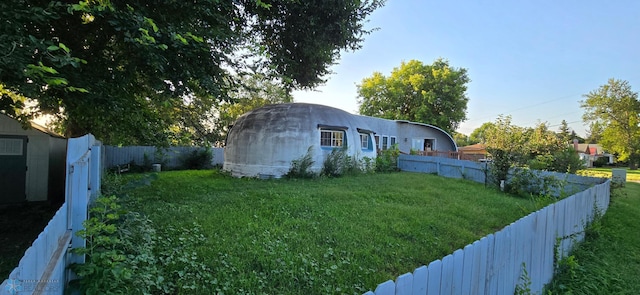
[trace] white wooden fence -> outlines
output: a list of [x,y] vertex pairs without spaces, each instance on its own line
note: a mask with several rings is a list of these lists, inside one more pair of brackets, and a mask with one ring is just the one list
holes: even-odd
[[[462,178],[485,184],[487,180],[487,173],[490,169],[489,163],[483,163],[439,157],[412,155],[400,155],[398,161],[398,167],[404,171],[431,173],[450,178]],[[564,182],[563,192],[555,192],[557,196],[564,193],[565,196],[576,192],[582,191],[596,184],[602,183],[604,179],[598,178],[581,176],[573,174],[544,171],[531,171],[540,179],[546,176],[550,176],[560,181]],[[511,174],[514,172],[512,168]]]
[[[567,255],[575,244],[583,240],[585,227],[594,217],[597,212],[604,214],[608,207],[610,195],[610,181],[597,179],[584,181],[602,182],[528,215],[502,229],[458,250],[440,260],[433,261],[426,266],[417,267],[413,273],[404,274],[398,277],[395,282],[390,280],[379,285],[374,292],[370,291],[364,295],[410,295],[459,294],[514,294],[517,285],[522,283],[519,279],[525,268],[531,281],[530,288],[533,294],[540,293],[553,277],[556,262]],[[399,167],[404,167],[401,161],[412,162],[412,171],[423,169],[417,166],[416,162],[401,156]],[[467,161],[460,161],[455,171],[465,170],[469,166]],[[456,160],[446,161],[449,166],[454,166]]]
[[462,178],[472,180],[481,183],[485,183],[486,177],[485,171],[489,168],[487,164],[478,162],[453,159],[443,157],[439,157],[415,155],[407,155],[401,154],[398,159],[398,166],[401,170],[406,171],[428,173],[436,174],[444,177],[453,178]]
[[[158,148],[154,146],[126,146],[122,147],[114,146],[104,146],[105,150],[104,163],[104,167],[109,168],[124,164],[128,164],[132,162],[137,165],[143,165],[145,160],[145,155],[152,163],[160,163],[165,162],[168,168],[179,168],[182,164],[182,159],[195,150],[205,149],[201,147],[180,147]],[[223,148],[210,148],[213,155],[211,166],[222,165],[224,160]]]
[[90,134],[83,137],[68,140],[66,167],[67,174],[66,179],[65,202],[30,247],[26,250],[17,267],[10,273],[9,278],[0,285],[0,294],[63,294],[65,285],[70,278],[67,266],[75,262],[84,263],[84,256],[80,256],[70,253],[70,247],[85,247],[85,240],[78,237],[73,234],[82,228],[82,223],[87,217],[87,208],[91,198],[96,196],[100,190],[100,163],[101,147],[99,142]]

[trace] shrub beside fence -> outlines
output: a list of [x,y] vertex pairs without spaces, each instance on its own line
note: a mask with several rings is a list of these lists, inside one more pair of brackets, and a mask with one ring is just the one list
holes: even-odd
[[[526,283],[520,280],[525,270],[531,283],[529,287],[532,294],[539,293],[552,279],[557,262],[568,255],[574,245],[583,240],[585,227],[598,213],[604,214],[608,207],[610,196],[610,180],[587,178],[577,182],[576,185],[591,185],[586,189],[526,216],[495,233],[484,237],[473,243],[425,266],[418,267],[413,273],[404,274],[398,277],[395,282],[390,280],[379,285],[374,292],[370,291],[364,295],[443,294],[514,294],[517,285]],[[403,170],[438,174],[447,177],[463,178],[463,171],[469,171],[471,176],[483,167],[475,166],[470,162],[439,158],[401,155],[399,159],[399,167]],[[468,179],[484,182],[482,177]]]
[[[158,148],[154,146],[127,146],[123,147],[113,146],[105,146],[104,165],[105,168],[110,168],[121,165],[132,163],[140,166],[145,165],[145,157],[151,162],[147,164],[164,163],[168,169],[174,169],[182,167],[182,159],[194,151],[198,151],[204,149],[203,147],[180,147]],[[210,148],[213,156],[211,164],[213,166],[222,165],[224,160],[224,148]]]
[[25,252],[18,265],[10,274],[8,279],[3,281],[0,285],[0,294],[63,294],[65,286],[70,278],[67,267],[70,263],[79,262],[84,262],[84,257],[69,253],[70,247],[84,247],[86,241],[72,234],[83,228],[82,223],[87,217],[87,208],[91,198],[96,196],[100,190],[100,165],[101,145],[91,134],[80,138],[69,139],[67,151],[65,202],[32,244]]

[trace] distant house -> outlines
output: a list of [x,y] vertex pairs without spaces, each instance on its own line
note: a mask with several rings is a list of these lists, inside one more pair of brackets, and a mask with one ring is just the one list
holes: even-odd
[[586,167],[590,168],[597,159],[602,158],[607,158],[607,164],[613,164],[615,159],[614,155],[605,152],[601,145],[597,144],[590,143],[580,144],[574,139],[573,146],[574,148],[579,155],[580,159],[584,161]]
[[264,106],[249,112],[239,117],[229,131],[225,145],[223,170],[231,172],[233,176],[268,177],[280,177],[288,172],[293,160],[301,158],[310,150],[314,161],[311,171],[319,172],[328,154],[335,149],[345,149],[349,155],[361,159],[365,157],[375,158],[379,150],[385,150],[397,145],[401,152],[408,153],[412,150],[420,150],[457,151],[457,147],[452,137],[440,128],[431,125],[406,121],[385,119],[351,114],[342,110],[322,105],[302,103],[290,103]]
[[66,144],[67,140],[63,137],[56,134],[37,124],[31,124],[31,129],[23,129],[21,123],[5,115],[0,113],[0,204],[8,204],[29,201],[45,201],[60,202],[64,201]]
[[486,160],[488,154],[486,149],[487,147],[486,145],[479,143],[471,145],[458,148],[460,160],[466,160],[477,161]]

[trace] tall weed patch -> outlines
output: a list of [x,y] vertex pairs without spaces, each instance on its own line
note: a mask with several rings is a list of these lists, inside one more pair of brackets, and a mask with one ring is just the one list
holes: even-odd
[[[186,228],[163,227],[159,228],[143,214],[125,209],[132,205],[130,199],[113,196],[99,196],[89,211],[89,217],[83,224],[85,228],[75,234],[86,239],[86,247],[72,249],[74,254],[85,255],[86,261],[82,264],[73,264],[70,268],[80,277],[70,283],[71,289],[80,291],[85,294],[189,294],[195,292],[203,293],[207,291],[212,282],[211,270],[197,256],[195,248],[206,240],[199,224],[195,222]],[[110,179],[109,191],[121,191],[127,188],[143,185],[149,181],[146,176],[124,185],[119,177]]]

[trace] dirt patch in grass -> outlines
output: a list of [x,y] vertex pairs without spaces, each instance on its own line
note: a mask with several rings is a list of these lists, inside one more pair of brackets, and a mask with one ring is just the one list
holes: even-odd
[[31,202],[17,205],[12,205],[0,207],[0,281],[6,279],[10,273],[18,264],[20,259],[31,245],[53,216],[59,207],[51,205],[45,202]]

